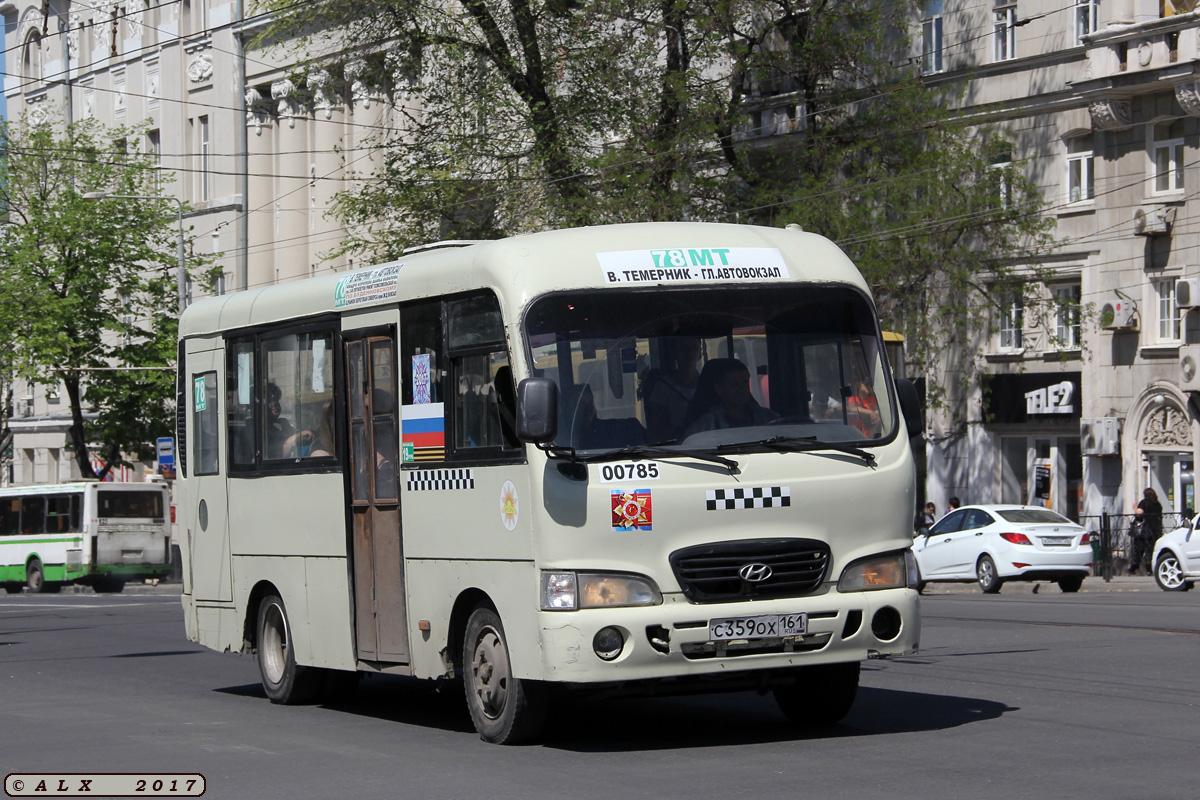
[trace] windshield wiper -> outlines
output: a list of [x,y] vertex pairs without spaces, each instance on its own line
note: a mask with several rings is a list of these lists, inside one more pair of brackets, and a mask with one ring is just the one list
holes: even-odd
[[575,448],[567,446],[553,446],[542,449],[552,458],[566,459],[573,462],[592,463],[629,458],[636,460],[647,457],[672,458],[688,458],[718,464],[726,468],[732,476],[738,468],[738,462],[728,458],[693,450],[669,448],[650,445],[629,445],[624,447],[586,455],[579,455]]
[[801,437],[776,436],[765,439],[719,445],[717,448],[720,452],[742,448],[760,446],[783,452],[809,452],[823,450],[832,450],[853,455],[861,458],[870,464],[875,463],[876,457],[873,453],[848,443],[819,441],[816,436]]

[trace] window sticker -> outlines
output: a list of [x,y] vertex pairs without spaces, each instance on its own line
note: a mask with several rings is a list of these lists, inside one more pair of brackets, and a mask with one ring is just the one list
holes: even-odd
[[501,519],[504,526],[507,530],[512,531],[516,529],[519,518],[519,500],[516,486],[510,481],[506,479],[501,488]]
[[430,381],[430,355],[426,353],[412,356],[412,382],[413,400],[415,404],[427,404],[431,402]]
[[194,378],[194,410],[198,412],[206,410],[206,390],[205,377],[202,376]]
[[611,490],[612,520],[612,530],[617,531],[652,531],[652,497],[650,489],[637,489],[635,490]]
[[335,308],[343,308],[386,300],[394,300],[397,296],[398,273],[403,264],[396,264],[368,270],[345,276],[338,281],[335,288]]
[[718,283],[789,279],[789,273],[781,251],[776,248],[674,248],[670,249],[621,251],[597,253],[605,283],[614,284]]
[[[405,461],[424,461],[441,460],[445,458],[445,424],[443,403],[428,403],[402,406],[402,456]],[[411,460],[408,452],[411,447]]]

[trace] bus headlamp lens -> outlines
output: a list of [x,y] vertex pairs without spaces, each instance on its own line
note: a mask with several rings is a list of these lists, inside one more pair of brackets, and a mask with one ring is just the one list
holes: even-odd
[[575,572],[543,572],[541,582],[541,610],[574,610],[577,606],[576,579]]
[[873,556],[853,562],[843,572],[838,584],[838,590],[842,592],[867,591],[902,588],[907,585],[906,559],[904,551],[878,556]]
[[578,608],[605,608],[659,605],[662,601],[661,594],[649,578],[635,575],[600,573],[542,572],[541,610],[574,610]]

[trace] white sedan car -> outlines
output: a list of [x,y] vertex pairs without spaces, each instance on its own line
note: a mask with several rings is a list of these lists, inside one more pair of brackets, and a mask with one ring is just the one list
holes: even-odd
[[1176,529],[1160,537],[1155,544],[1153,555],[1154,575],[1159,587],[1167,591],[1186,591],[1191,589],[1193,582],[1200,578],[1200,515],[1192,520],[1190,524]]
[[919,570],[918,587],[933,581],[977,581],[985,593],[998,593],[1005,581],[1055,580],[1063,592],[1077,592],[1091,569],[1093,558],[1090,534],[1082,527],[1043,507],[1000,504],[965,506],[949,513],[929,528],[915,534],[913,549]]

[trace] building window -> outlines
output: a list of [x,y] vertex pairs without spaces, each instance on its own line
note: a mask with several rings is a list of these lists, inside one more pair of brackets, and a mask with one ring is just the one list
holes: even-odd
[[1184,190],[1184,124],[1182,119],[1157,122],[1150,125],[1151,153],[1154,184],[1154,193],[1160,193],[1180,191]]
[[998,62],[1010,60],[1015,58],[1015,34],[1017,21],[1016,17],[1017,9],[1016,3],[1012,0],[998,0],[994,10],[994,60]]
[[1024,301],[1022,293],[1016,289],[1010,289],[1003,293],[1000,305],[998,322],[999,344],[999,349],[1006,351],[1017,350],[1023,348],[1023,323]]
[[1007,209],[1011,207],[1013,199],[1012,172],[1012,159],[1011,154],[1006,152],[996,155],[992,160],[990,168],[992,172],[994,184],[994,196],[998,199],[1000,208]]
[[1059,287],[1054,290],[1056,327],[1055,342],[1058,348],[1064,350],[1072,350],[1081,348],[1081,325],[1080,321],[1081,293],[1081,287],[1078,283],[1074,285]]
[[[43,76],[42,71],[42,48],[41,37],[38,32],[34,31],[29,34],[26,40],[23,56],[23,77],[30,82],[40,82]],[[38,87],[26,87],[33,90]]]
[[1180,315],[1175,296],[1175,277],[1162,280],[1155,281],[1153,285],[1156,299],[1157,321],[1157,342],[1162,343],[1178,343],[1181,338]]
[[1075,13],[1076,44],[1083,44],[1083,37],[1098,31],[1099,0],[1076,0]]
[[205,201],[209,200],[211,195],[210,172],[210,140],[209,117],[206,115],[198,117],[198,133],[199,177],[200,200]]
[[943,26],[943,0],[930,0],[925,7],[922,23],[922,56],[921,69],[923,74],[937,73],[943,71],[942,54]]
[[1093,134],[1089,134],[1072,137],[1067,140],[1067,169],[1068,203],[1077,203],[1094,199],[1094,175]]

